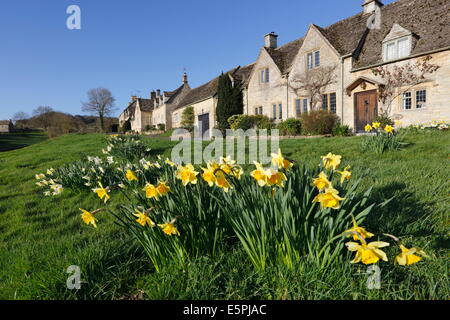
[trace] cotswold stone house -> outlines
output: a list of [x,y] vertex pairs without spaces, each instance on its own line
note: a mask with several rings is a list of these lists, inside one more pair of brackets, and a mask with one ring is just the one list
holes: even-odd
[[0,120],[0,133],[8,133],[12,132],[13,129],[13,125],[11,120]]
[[[313,108],[327,110],[338,115],[342,122],[357,131],[361,131],[366,123],[370,123],[383,110],[387,110],[392,118],[401,121],[402,125],[426,123],[436,120],[450,120],[450,0],[399,0],[385,6],[380,0],[363,0],[361,13],[326,27],[311,24],[304,36],[282,46],[278,46],[278,36],[274,33],[267,34],[255,62],[242,68],[238,67],[228,72],[231,79],[238,79],[244,94],[244,114],[264,114],[278,122],[290,118],[297,117]],[[398,96],[393,100],[390,108],[385,108],[379,98],[379,92],[385,88],[385,80],[373,73],[372,68],[400,66],[418,61],[428,56],[432,58],[430,62],[441,67],[437,71],[426,77],[426,81],[412,87],[398,89]],[[202,123],[203,130],[213,127],[216,123],[215,114],[218,77],[197,88],[187,89],[185,94],[166,114],[166,122],[172,122],[174,128],[179,127],[182,111],[189,106],[194,106],[197,124]],[[311,97],[310,91],[301,86],[311,75],[319,72],[332,79],[321,89],[320,96]]]

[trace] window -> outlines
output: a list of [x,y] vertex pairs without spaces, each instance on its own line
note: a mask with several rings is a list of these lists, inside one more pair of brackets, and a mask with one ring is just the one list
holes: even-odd
[[420,90],[416,91],[416,109],[422,109],[426,107],[426,90]]
[[277,108],[276,104],[273,104],[272,107],[272,113],[273,119],[276,119],[277,117],[277,111],[276,106]]
[[298,118],[301,114],[301,101],[300,99],[296,99],[295,102],[296,115]]
[[279,104],[279,119],[282,119],[283,115],[282,106],[282,104]]
[[261,105],[259,108],[259,114],[262,115],[263,113],[263,108]]
[[328,95],[326,94],[322,96],[322,110],[327,111],[328,109]]
[[303,112],[306,113],[308,112],[308,99],[303,99]]
[[406,57],[410,55],[411,51],[411,37],[410,36],[406,37],[405,37],[385,43],[384,46],[384,60],[386,61],[398,59]]
[[403,93],[403,109],[408,110],[410,110],[412,107],[412,103],[411,92],[407,92]]
[[320,67],[320,51],[314,51],[316,52],[308,53],[307,56],[307,69],[310,70],[317,67]]
[[260,82],[263,83],[268,83],[270,79],[269,69],[267,68],[262,70],[261,69]]
[[330,96],[330,109],[331,113],[336,113],[336,93],[331,93]]
[[313,67],[313,54],[311,53],[310,52],[307,56],[307,64],[308,70],[312,69]]
[[314,54],[315,58],[315,67],[319,67],[320,65],[320,51],[316,51]]

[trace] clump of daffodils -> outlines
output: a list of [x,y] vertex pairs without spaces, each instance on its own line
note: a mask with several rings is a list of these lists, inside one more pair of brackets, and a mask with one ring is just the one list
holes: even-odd
[[364,128],[367,133],[370,133],[375,132],[378,134],[383,132],[389,134],[393,134],[395,130],[393,126],[389,125],[386,125],[384,128],[382,127],[380,122],[374,122],[371,124],[366,124],[365,128]]
[[51,190],[49,190],[43,192],[44,196],[57,196],[63,193],[64,189],[62,184],[60,183],[59,183],[58,179],[53,177],[56,171],[55,169],[51,168],[46,171],[46,174],[40,173],[42,174],[36,174],[35,177],[36,180],[40,180],[36,183],[37,186],[42,187],[47,187]]

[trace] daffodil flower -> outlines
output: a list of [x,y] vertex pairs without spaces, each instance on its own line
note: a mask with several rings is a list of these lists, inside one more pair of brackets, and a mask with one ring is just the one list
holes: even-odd
[[381,124],[380,122],[373,122],[372,125],[373,128],[376,129],[380,128]]
[[353,219],[353,227],[350,229],[345,231],[344,234],[347,234],[347,236],[353,236],[353,240],[357,241],[363,239],[370,238],[374,236],[375,235],[367,231],[362,227],[358,226],[356,221],[357,220]]
[[372,127],[370,124],[367,124],[364,129],[366,132],[371,132],[373,128]]
[[318,202],[321,204],[321,208],[329,208],[336,209],[336,210],[340,208],[340,201],[345,200],[345,198],[341,198],[338,194],[339,194],[338,190],[337,190],[333,188],[327,188],[323,193],[319,193],[312,202]]
[[325,156],[322,157],[323,164],[325,168],[325,169],[329,170],[333,169],[334,171],[339,166],[341,162],[342,156],[338,155],[335,155],[331,153],[330,153]]
[[287,170],[291,168],[292,168],[293,165],[294,164],[284,158],[282,154],[281,149],[279,149],[278,154],[271,154],[272,160],[272,164],[278,168]]
[[95,219],[94,214],[86,210],[80,208],[79,210],[82,211],[81,217],[85,224],[86,223],[87,225],[91,224],[94,228],[98,228],[97,227],[96,223],[97,219]]
[[214,185],[216,181],[215,170],[208,162],[207,168],[202,168],[203,172],[202,177],[205,182],[207,182],[210,187],[214,186]]
[[167,158],[165,161],[165,163],[172,167],[174,167],[176,164],[169,159]]
[[268,178],[267,179],[267,185],[270,186],[278,186],[282,188],[284,187],[284,181],[287,181],[287,179],[286,175],[282,172],[272,169],[268,169],[266,174]]
[[341,176],[341,181],[340,179],[341,184],[344,184],[345,181],[351,179],[352,173],[349,171],[350,167],[351,166],[347,166],[343,171],[337,171]]
[[163,224],[158,224],[158,225],[162,230],[164,233],[170,236],[175,235],[179,236],[180,234],[178,230],[175,226],[175,224],[174,226],[175,220],[172,220],[171,222]]
[[256,167],[256,169],[250,173],[250,177],[251,175],[258,183],[258,185],[262,187],[266,185],[267,183],[268,176],[267,171],[263,168],[261,164],[255,161],[254,163]]
[[145,191],[146,195],[146,198],[151,199],[153,198],[158,199],[159,195],[158,189],[153,184],[147,183],[144,188],[143,191]]
[[126,177],[128,181],[138,181],[138,179],[134,172],[131,170],[127,170],[126,173]]
[[148,217],[147,213],[144,213],[138,210],[136,210],[136,214],[132,214],[138,218],[136,221],[138,223],[142,226],[144,227],[147,225],[151,226],[149,227],[154,227],[157,225]]
[[318,177],[318,178],[313,179],[313,183],[317,188],[319,191],[332,187],[332,185],[327,176],[324,172],[321,172]]
[[385,132],[388,133],[393,133],[394,129],[391,125],[387,125],[384,129]]
[[158,193],[160,196],[164,196],[168,194],[171,190],[169,186],[168,187],[167,182],[162,182],[160,180],[156,188]]
[[[409,249],[402,245],[400,245],[401,252],[397,257],[396,256],[395,263],[400,265],[403,266],[408,266],[416,263],[422,260],[422,259],[419,255],[424,256],[422,257],[427,257],[426,253],[420,249],[414,248]],[[418,255],[415,254],[417,253]]]
[[93,193],[94,191],[102,201],[103,199],[105,204],[110,198],[109,194],[108,193],[108,188],[105,189],[102,185],[103,184],[99,183],[100,188],[97,188],[93,189]]
[[367,244],[365,241],[361,244],[355,242],[351,242],[345,243],[349,251],[356,252],[356,256],[350,263],[357,263],[361,262],[366,265],[373,264],[377,263],[380,259],[387,262],[388,260],[386,253],[379,249],[390,245],[386,242],[372,242]]
[[184,186],[188,186],[186,185],[190,183],[192,184],[196,184],[197,182],[197,175],[200,173],[196,171],[195,170],[192,164],[188,164],[185,166],[180,166],[180,167],[177,172],[176,177],[177,179],[181,180]]
[[225,192],[228,192],[229,189],[232,188],[229,182],[226,178],[226,176],[224,172],[222,171],[217,171],[215,177],[216,175],[216,178],[215,183],[217,187],[224,189]]

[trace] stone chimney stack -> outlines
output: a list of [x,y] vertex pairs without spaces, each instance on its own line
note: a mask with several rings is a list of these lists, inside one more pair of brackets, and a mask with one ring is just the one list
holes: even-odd
[[159,89],[157,89],[157,97],[160,97],[161,95],[161,90]]
[[384,4],[379,0],[364,0],[363,9],[365,14],[370,14],[374,12],[377,8],[381,8]]
[[265,46],[266,48],[270,48],[274,49],[277,48],[277,41],[278,35],[273,32],[270,33],[265,35],[264,40],[265,38]]
[[151,91],[150,98],[152,99],[156,99],[156,92],[155,91]]
[[186,72],[184,72],[183,77],[183,82],[182,80],[183,84],[188,84],[188,77]]
[[132,97],[131,95],[131,101],[133,102],[137,100],[137,96],[133,95]]

